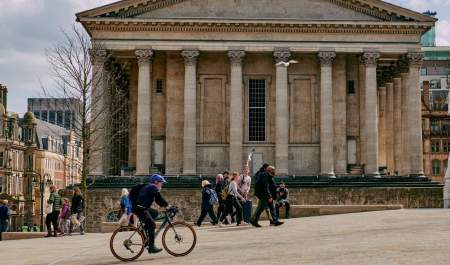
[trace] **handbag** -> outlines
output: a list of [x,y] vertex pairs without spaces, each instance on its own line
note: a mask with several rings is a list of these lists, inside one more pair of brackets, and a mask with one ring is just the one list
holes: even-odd
[[70,216],[70,220],[73,226],[73,227],[77,228],[76,227],[80,226],[80,222],[77,217],[77,214],[73,214]]
[[53,211],[53,203],[49,203],[48,205],[47,203],[47,206],[45,210],[45,213],[48,214],[52,213]]

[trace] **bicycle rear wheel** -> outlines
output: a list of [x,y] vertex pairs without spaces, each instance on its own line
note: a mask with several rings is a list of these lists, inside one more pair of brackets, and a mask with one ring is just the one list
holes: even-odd
[[164,249],[171,255],[177,257],[185,256],[189,254],[194,249],[197,240],[195,231],[192,226],[184,222],[175,222],[168,225],[165,229],[162,236],[162,241]]
[[138,258],[144,252],[146,240],[144,235],[141,230],[134,227],[123,226],[114,231],[111,237],[110,242],[110,249],[113,255],[118,259],[125,262],[134,260]]

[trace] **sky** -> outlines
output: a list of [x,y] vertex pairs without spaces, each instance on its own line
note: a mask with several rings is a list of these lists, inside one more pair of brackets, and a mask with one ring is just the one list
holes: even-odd
[[[22,114],[26,111],[27,98],[42,96],[41,84],[51,88],[52,78],[46,58],[45,51],[56,41],[61,38],[61,30],[70,30],[75,21],[75,13],[112,2],[115,0],[0,0],[0,84],[8,86],[8,111],[17,112]],[[438,12],[437,35],[437,45],[442,46],[450,46],[450,0],[385,0],[392,3],[421,12],[429,10]]]

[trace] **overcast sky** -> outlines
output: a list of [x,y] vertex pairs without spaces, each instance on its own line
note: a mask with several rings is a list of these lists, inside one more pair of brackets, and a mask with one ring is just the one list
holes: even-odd
[[[51,80],[45,55],[45,49],[51,46],[53,42],[61,37],[60,29],[70,30],[75,20],[74,13],[115,1],[113,0],[0,0],[0,83],[8,86],[9,90],[8,102],[8,110],[13,112],[24,113],[26,109],[26,98],[41,96],[40,82],[51,87]],[[438,45],[450,46],[450,0],[387,0],[391,2],[421,12],[428,10],[437,11],[440,20],[437,25]]]

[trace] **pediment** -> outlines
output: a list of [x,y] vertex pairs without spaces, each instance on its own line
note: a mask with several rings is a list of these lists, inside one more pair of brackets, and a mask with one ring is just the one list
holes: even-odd
[[88,18],[157,19],[185,18],[208,19],[252,19],[316,21],[401,21],[434,22],[435,19],[398,6],[392,5],[380,0],[123,0],[112,4],[90,10],[77,14],[78,20]]

